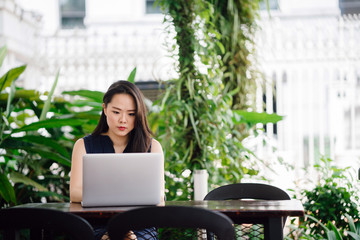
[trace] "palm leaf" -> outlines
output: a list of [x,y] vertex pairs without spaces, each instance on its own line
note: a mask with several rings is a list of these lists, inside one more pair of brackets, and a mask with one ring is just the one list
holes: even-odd
[[333,223],[330,221],[328,223],[328,227],[329,225],[332,229],[331,233],[332,232],[334,232],[335,237],[337,237],[334,239],[339,240],[343,240],[343,239],[340,233]]
[[13,133],[25,131],[32,131],[37,130],[41,128],[58,128],[64,126],[79,126],[85,123],[85,121],[84,120],[72,119],[47,119],[47,120],[35,122],[25,126],[18,129],[15,129],[14,128]]
[[136,70],[136,66],[129,75],[128,79],[127,80],[132,83],[135,83]]
[[89,101],[88,99],[86,100],[76,100],[70,103],[65,103],[70,107],[92,107],[94,109],[99,109],[97,110],[101,111],[103,107],[102,104],[102,100],[98,102],[93,101],[95,102]]
[[319,224],[322,228],[328,232],[331,230],[328,228],[316,218],[310,215],[306,215],[308,214],[304,215],[308,218],[309,218]]
[[265,112],[260,113],[256,112],[250,112],[242,110],[233,110],[234,115],[233,120],[235,124],[247,123],[252,124],[260,123],[264,124],[271,123],[276,123],[284,118],[282,116],[275,114],[269,114]]
[[[32,101],[34,100],[36,101],[40,100],[39,96],[40,96],[39,92],[35,90],[34,90],[16,89],[15,93],[14,94],[14,99],[25,98],[23,99],[28,99]],[[2,93],[0,96],[0,101],[6,101],[8,98],[9,97],[7,93]]]
[[346,218],[349,223],[350,230],[356,233],[356,227],[354,223],[353,218],[348,214],[346,213],[344,214]]
[[56,162],[64,166],[70,167],[71,165],[71,161],[70,159],[60,155],[57,153],[43,149],[27,147],[26,147],[21,148],[25,150],[28,152],[35,153],[33,154],[38,154],[42,157]]
[[360,236],[357,234],[353,232],[347,232],[349,236],[350,235],[354,240],[360,240]]
[[327,234],[328,240],[337,240],[336,236],[334,231],[327,231]]
[[201,147],[201,143],[197,128],[195,121],[195,119],[193,115],[192,108],[192,107],[187,104],[185,104],[185,108],[186,108],[189,114],[190,119],[195,135],[196,138],[198,143],[199,147]]
[[4,46],[0,49],[0,67],[1,67],[5,58],[7,54],[7,48],[8,47]]
[[36,196],[41,197],[54,197],[60,200],[64,199],[66,201],[70,201],[70,198],[67,196],[62,195],[55,192],[46,191],[43,191],[34,193]]
[[15,85],[13,81],[10,87],[10,93],[8,95],[7,105],[5,113],[5,117],[8,118],[9,118],[12,110],[11,109],[11,102],[13,101],[15,93]]
[[62,114],[61,119],[75,119],[79,120],[83,119],[84,122],[90,120],[94,120],[98,121],[101,113],[99,110],[93,110],[91,111],[83,112],[79,112],[63,115]]
[[103,100],[104,93],[99,91],[83,90],[80,90],[76,91],[65,91],[61,93],[63,94],[67,94],[73,96],[79,96],[94,100],[96,102],[102,102]]
[[4,90],[5,88],[10,86],[13,81],[17,79],[20,75],[22,73],[23,73],[26,68],[26,66],[24,65],[22,66],[11,69],[4,75],[0,78],[0,92]]
[[0,173],[0,194],[3,199],[8,203],[11,202],[15,204],[16,204],[16,200],[15,193],[14,189],[9,181],[9,179],[4,174]]
[[46,119],[46,115],[50,108],[51,104],[51,99],[56,87],[58,81],[60,70],[58,70],[58,71],[55,78],[54,82],[50,91],[48,95],[48,97],[45,103],[40,116],[39,120],[42,121]]
[[20,149],[24,150],[29,153],[36,154],[37,154],[46,159],[48,159],[57,162],[62,165],[70,167],[71,166],[71,162],[70,157],[66,157],[59,154],[53,150],[51,149],[41,148],[37,145],[34,145],[28,142],[24,141],[18,141],[14,140],[14,138],[4,140],[1,144],[2,149],[3,148],[12,149]]
[[10,179],[15,183],[23,183],[23,184],[31,186],[36,188],[40,191],[48,191],[48,189],[40,184],[31,179],[24,175],[18,172],[11,172],[10,175]]
[[[60,154],[68,158],[70,158],[70,155],[67,149],[60,144],[59,145],[58,141],[42,136],[27,135],[27,136],[20,137],[16,138],[12,138],[12,137],[6,140],[6,141],[13,140],[20,142],[20,144],[12,143],[14,145],[21,145],[21,143],[22,143],[39,144],[35,146],[34,147],[38,148],[40,144],[41,145],[51,148],[51,149]],[[27,144],[26,144],[26,146],[31,146]]]

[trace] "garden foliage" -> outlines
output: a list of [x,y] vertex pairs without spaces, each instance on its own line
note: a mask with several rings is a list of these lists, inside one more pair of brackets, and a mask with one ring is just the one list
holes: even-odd
[[[50,92],[42,93],[36,90],[25,89],[17,87],[16,80],[20,78],[27,66],[21,66],[8,70],[0,79],[0,111],[1,115],[0,126],[0,207],[4,207],[23,203],[47,201],[69,201],[69,175],[71,163],[71,153],[74,142],[78,137],[82,137],[93,129],[98,120],[103,93],[90,91],[82,91],[66,92],[60,97],[52,96],[58,77],[57,76]],[[82,96],[83,100],[68,101],[64,99],[66,95],[71,96]],[[1,64],[5,58],[7,50],[5,46],[0,50]]]
[[[301,219],[299,227],[295,227],[294,234],[302,239],[353,239],[352,235],[359,233],[359,189],[356,185],[357,179],[353,179],[352,168],[340,168],[333,165],[332,160],[328,158],[323,157],[318,165],[314,166],[317,171],[318,181],[311,184],[312,188],[302,190],[299,196],[294,196],[298,199],[301,199],[306,213],[306,217]],[[309,185],[303,182],[302,185]]]
[[158,2],[164,11],[169,36],[174,36],[174,41],[169,41],[170,52],[176,63],[174,67],[177,71],[179,77],[165,83],[165,94],[156,104],[158,110],[150,115],[153,129],[165,149],[165,166],[166,172],[167,196],[169,200],[192,198],[192,171],[201,168],[208,170],[210,187],[213,188],[223,184],[239,182],[246,175],[256,175],[258,171],[257,165],[259,161],[251,151],[243,146],[242,142],[249,130],[255,126],[259,121],[266,123],[281,120],[277,115],[260,114],[253,112],[248,112],[249,102],[249,96],[254,96],[254,83],[255,75],[251,75],[253,63],[250,56],[252,52],[252,40],[258,6],[258,1],[239,1],[239,5],[232,1],[212,1],[198,0],[182,1],[160,0]]

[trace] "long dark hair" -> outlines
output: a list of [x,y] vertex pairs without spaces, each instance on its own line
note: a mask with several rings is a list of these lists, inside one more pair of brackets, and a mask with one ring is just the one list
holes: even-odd
[[[129,133],[129,138],[128,145],[127,149],[131,152],[147,152],[149,148],[151,139],[151,131],[148,124],[146,114],[146,107],[143,99],[143,95],[137,86],[129,81],[121,80],[112,84],[104,95],[103,100],[106,108],[108,104],[112,99],[115,94],[128,94],[133,97],[136,105],[135,122],[135,126],[133,130]],[[109,128],[104,110],[103,109],[97,126],[92,133],[92,135],[99,135],[107,132]]]

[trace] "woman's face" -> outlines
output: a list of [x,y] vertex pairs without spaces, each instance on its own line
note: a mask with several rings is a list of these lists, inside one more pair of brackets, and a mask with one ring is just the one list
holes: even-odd
[[113,135],[114,134],[119,137],[126,136],[134,129],[135,125],[136,105],[134,100],[132,96],[128,94],[122,93],[124,94],[115,94],[107,105],[103,104],[104,112],[107,117],[107,123],[109,127],[109,134]]

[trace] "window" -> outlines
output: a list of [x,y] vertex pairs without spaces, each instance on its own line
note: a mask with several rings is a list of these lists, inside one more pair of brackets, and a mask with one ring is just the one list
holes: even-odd
[[60,8],[61,24],[62,28],[68,29],[73,28],[84,28],[85,6],[85,0],[60,0]]
[[341,14],[356,14],[360,13],[360,0],[339,0],[339,7],[341,11]]
[[278,10],[279,8],[278,0],[261,0],[260,3],[260,10],[267,10],[267,1],[269,5],[269,9],[272,10]]
[[146,8],[146,14],[161,14],[162,12],[159,5],[155,6],[154,7],[155,0],[146,0],[146,5],[145,10]]

